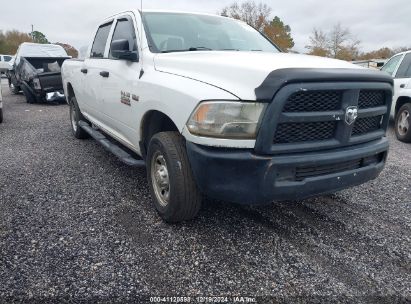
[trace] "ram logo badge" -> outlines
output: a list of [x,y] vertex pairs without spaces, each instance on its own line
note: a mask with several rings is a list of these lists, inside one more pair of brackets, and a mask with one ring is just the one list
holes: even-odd
[[345,122],[349,125],[352,125],[356,120],[358,116],[358,108],[355,106],[351,106],[353,107],[348,107],[346,110],[345,118]]

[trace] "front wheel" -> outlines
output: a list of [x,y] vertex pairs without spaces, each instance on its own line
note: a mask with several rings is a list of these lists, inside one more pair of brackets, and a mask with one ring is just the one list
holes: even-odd
[[152,197],[154,205],[160,215],[165,221],[174,223],[193,219],[200,210],[202,198],[194,180],[186,151],[183,137],[177,132],[162,132],[154,135],[149,144],[147,156],[147,173]]
[[10,85],[11,91],[14,95],[19,94],[20,90],[20,87],[12,85],[11,86]]
[[36,102],[36,98],[28,89],[23,86],[22,88],[23,94],[24,94],[26,98],[26,102],[30,104],[32,104]]
[[398,112],[396,116],[395,123],[395,131],[397,139],[403,142],[407,142],[407,143],[411,142],[411,103],[407,103],[402,106]]

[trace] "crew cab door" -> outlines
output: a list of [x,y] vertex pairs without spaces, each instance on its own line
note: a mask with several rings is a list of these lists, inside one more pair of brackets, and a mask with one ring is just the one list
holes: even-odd
[[113,20],[99,26],[94,39],[90,53],[88,58],[85,59],[81,66],[78,77],[80,79],[81,93],[77,95],[77,99],[81,99],[80,105],[84,106],[83,111],[99,122],[100,125],[107,125],[107,120],[104,115],[103,99],[104,95],[102,94],[101,89],[105,84],[103,77],[99,74],[103,71],[108,60],[107,56],[108,48],[108,39],[112,31]]
[[113,135],[119,139],[125,144],[132,147],[138,147],[136,140],[139,136],[137,133],[138,126],[137,115],[139,107],[139,102],[140,82],[139,77],[141,69],[141,60],[139,59],[137,26],[131,13],[117,17],[113,26],[113,32],[109,41],[109,46],[108,59],[104,64],[104,73],[102,84],[99,89],[102,94],[103,111],[108,123],[112,129]]

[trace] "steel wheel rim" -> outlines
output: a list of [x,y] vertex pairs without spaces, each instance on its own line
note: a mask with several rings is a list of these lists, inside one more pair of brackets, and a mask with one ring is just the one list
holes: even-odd
[[75,119],[75,113],[76,115],[75,107],[73,104],[71,107],[71,119],[72,127],[75,133],[77,130],[77,123]]
[[404,110],[400,115],[398,122],[398,128],[397,126],[398,132],[401,136],[405,136],[408,133],[409,129],[409,121],[410,113],[406,110]]
[[162,207],[166,207],[168,205],[170,197],[170,183],[168,170],[166,161],[164,157],[161,153],[157,151],[152,157],[151,166],[151,177],[153,189],[157,199]]

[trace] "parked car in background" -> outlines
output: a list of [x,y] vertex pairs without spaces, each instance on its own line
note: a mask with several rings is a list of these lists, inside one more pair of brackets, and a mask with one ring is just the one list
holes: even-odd
[[1,74],[5,74],[11,68],[11,64],[12,62],[13,56],[9,55],[1,55],[0,53],[0,72]]
[[344,61],[304,55],[283,53],[263,35],[243,22],[229,18],[211,15],[157,11],[129,11],[110,17],[99,24],[84,60],[68,60],[64,62],[62,72],[64,87],[70,108],[70,123],[74,137],[81,139],[91,136],[129,165],[145,166],[155,208],[165,221],[176,222],[193,218],[199,210],[203,196],[249,205],[286,200],[296,200],[325,193],[330,193],[366,182],[377,177],[384,168],[389,146],[386,134],[392,97],[392,78],[383,72],[361,68]]
[[65,100],[63,90],[61,75],[61,66],[65,60],[70,58],[62,46],[51,44],[22,43],[17,51],[13,69],[10,73],[11,75],[11,81],[13,85],[12,93],[16,93],[22,90],[28,103],[32,103],[45,101],[56,102]]
[[407,51],[395,55],[380,69],[394,77],[394,91],[391,112],[391,117],[395,122],[395,132],[396,136],[400,141],[407,142],[411,142],[411,51]]

